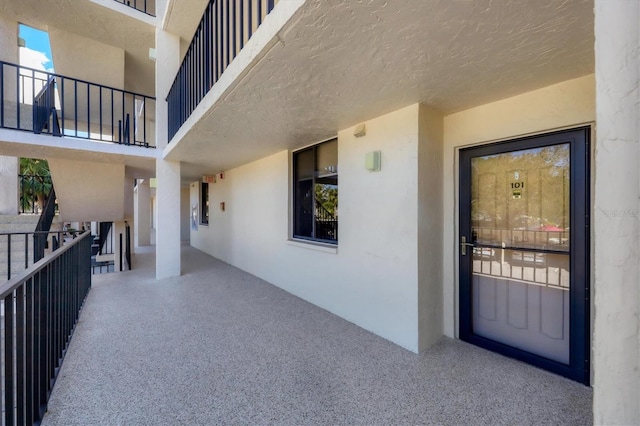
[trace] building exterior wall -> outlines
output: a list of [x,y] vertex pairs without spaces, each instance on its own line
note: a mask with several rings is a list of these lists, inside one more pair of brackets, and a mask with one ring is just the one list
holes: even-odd
[[188,241],[190,238],[190,191],[189,187],[182,187],[181,189],[180,206],[181,211],[180,218],[180,236],[182,241]]
[[434,343],[443,335],[443,283],[442,262],[443,258],[442,245],[444,219],[442,207],[443,193],[443,117],[441,113],[421,105],[419,113],[418,180],[418,248],[417,256],[419,280],[418,296],[416,301],[419,312],[419,346],[421,351]]
[[105,44],[61,29],[51,27],[48,32],[50,40],[54,66],[56,73],[71,77],[93,82],[98,82],[106,86],[124,89],[125,53],[123,49]]
[[133,215],[133,181],[125,177],[125,166],[121,164],[113,164],[49,158],[49,165],[62,218],[66,222],[81,221],[100,221],[104,222],[130,220]]
[[594,393],[594,424],[640,424],[640,323],[638,317],[640,309],[640,200],[639,146],[640,140],[640,40],[640,4],[636,1],[595,1],[596,100],[597,138],[595,153],[595,190],[593,215],[595,272]]
[[19,196],[18,189],[19,185],[18,181],[19,167],[19,159],[16,157],[4,156],[0,156],[0,188],[3,188],[0,192],[0,215],[13,215],[18,214],[19,202]]
[[[592,123],[595,119],[594,75],[590,75],[447,116],[417,104],[366,122],[367,136],[355,139],[352,128],[338,132],[340,221],[339,245],[335,251],[286,240],[289,230],[289,197],[288,152],[283,152],[226,172],[225,178],[211,185],[211,203],[210,224],[190,233],[192,245],[264,279],[405,347],[415,351],[426,348],[444,334],[455,338],[457,334],[457,148]],[[364,154],[375,150],[382,151],[382,171],[373,173],[363,169]],[[192,189],[192,205],[198,198],[196,184]],[[225,202],[225,212],[219,209],[220,202]]]
[[0,60],[13,63],[18,63],[18,26],[16,22],[0,15]]
[[[420,106],[416,104],[366,122],[366,136],[356,139],[353,127],[338,132],[339,207],[339,245],[335,248],[289,240],[290,220],[290,152],[284,151],[226,172],[210,189],[210,221],[208,227],[202,226],[191,232],[191,245],[259,277],[413,351],[418,351],[418,258],[418,155]],[[365,154],[377,150],[382,152],[382,169],[378,172],[367,171],[364,166]],[[197,186],[192,187],[192,202],[197,199]],[[220,202],[225,202],[225,212],[220,209]]]

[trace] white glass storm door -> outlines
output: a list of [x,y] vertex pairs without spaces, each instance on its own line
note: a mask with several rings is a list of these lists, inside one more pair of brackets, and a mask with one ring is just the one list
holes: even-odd
[[459,236],[460,294],[460,338],[477,345],[524,361],[584,383],[589,381],[589,143],[590,128],[571,130],[460,150],[460,213]]

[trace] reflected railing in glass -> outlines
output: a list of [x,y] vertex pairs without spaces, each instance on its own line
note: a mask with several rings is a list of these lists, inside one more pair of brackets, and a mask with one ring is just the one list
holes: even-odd
[[473,275],[482,275],[500,279],[542,286],[568,290],[570,286],[569,263],[570,259],[569,254],[507,249],[500,249],[489,247],[478,246],[473,248]]

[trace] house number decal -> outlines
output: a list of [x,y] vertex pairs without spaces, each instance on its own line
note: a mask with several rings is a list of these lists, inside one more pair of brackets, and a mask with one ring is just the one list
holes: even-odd
[[511,187],[513,199],[518,199],[522,198],[522,192],[524,188],[524,182],[511,182]]

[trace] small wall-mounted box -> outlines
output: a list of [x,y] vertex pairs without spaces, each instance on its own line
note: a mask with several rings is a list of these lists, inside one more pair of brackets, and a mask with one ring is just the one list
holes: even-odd
[[219,206],[221,211],[224,212],[225,210],[225,202],[220,202]]
[[373,151],[365,154],[365,169],[371,171],[379,171],[381,168],[381,151]]

